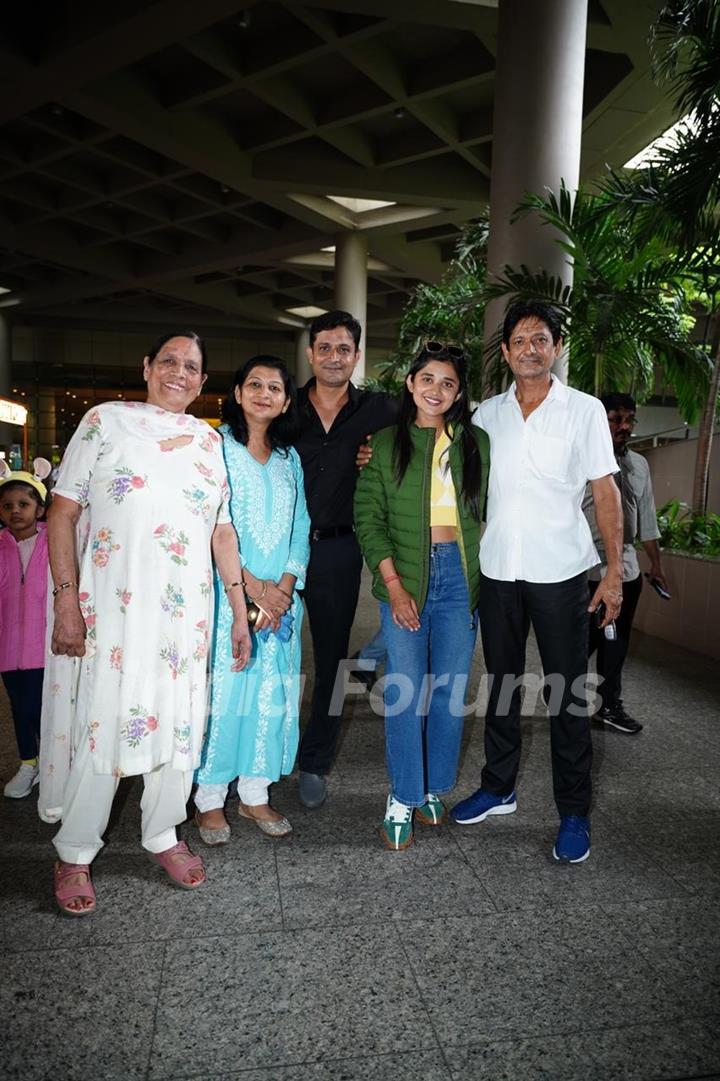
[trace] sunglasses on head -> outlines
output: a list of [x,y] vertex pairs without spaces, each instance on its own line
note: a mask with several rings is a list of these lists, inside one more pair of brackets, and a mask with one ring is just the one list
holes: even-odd
[[426,340],[423,344],[423,349],[429,356],[436,356],[445,355],[455,360],[461,361],[465,355],[462,347],[453,343],[444,343],[434,340]]

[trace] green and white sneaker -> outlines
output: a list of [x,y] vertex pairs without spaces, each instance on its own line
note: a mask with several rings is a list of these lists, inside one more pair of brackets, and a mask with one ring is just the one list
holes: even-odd
[[424,825],[431,826],[438,826],[444,823],[447,817],[447,810],[441,799],[433,794],[429,793],[424,804],[420,807],[416,809],[415,816],[416,821]]
[[384,820],[377,828],[383,842],[387,848],[395,851],[407,848],[413,840],[413,808],[405,805],[396,800],[390,795],[388,797]]

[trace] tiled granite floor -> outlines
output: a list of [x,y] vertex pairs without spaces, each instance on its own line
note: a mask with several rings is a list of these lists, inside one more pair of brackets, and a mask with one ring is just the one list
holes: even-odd
[[[637,1081],[720,1078],[720,918],[720,673],[714,663],[639,635],[626,669],[626,703],[647,727],[637,739],[596,729],[592,856],[582,867],[558,866],[550,855],[557,822],[551,796],[547,725],[539,715],[524,721],[525,745],[517,814],[470,828],[421,829],[412,848],[394,855],[381,847],[374,831],[386,790],[381,722],[363,696],[352,703],[326,807],[309,813],[298,804],[293,777],[275,786],[274,802],[295,824],[292,838],[277,843],[232,814],[233,840],[224,850],[204,850],[209,882],[195,894],[172,889],[138,846],[138,783],[124,782],[106,847],[94,866],[99,911],[83,921],[64,918],[55,912],[51,891],[52,828],[37,820],[34,796],[22,801],[0,800],[1,1078],[34,1081],[124,1081],[132,1078],[259,1081]],[[469,723],[457,796],[477,786],[482,757],[482,718]],[[0,703],[0,776],[9,778],[15,764],[5,696]],[[364,600],[353,637],[357,646],[374,626],[374,604]],[[203,848],[190,823],[183,830],[192,847]]]

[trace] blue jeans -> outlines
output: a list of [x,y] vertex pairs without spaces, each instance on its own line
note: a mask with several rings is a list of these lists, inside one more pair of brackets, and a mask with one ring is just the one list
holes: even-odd
[[418,631],[403,630],[393,622],[390,604],[380,603],[381,625],[388,652],[386,667],[385,718],[386,761],[393,797],[405,805],[416,807],[424,804],[428,793],[439,795],[450,791],[455,785],[463,726],[463,709],[466,685],[476,638],[477,616],[469,611],[469,594],[457,543],[431,544],[429,588]]

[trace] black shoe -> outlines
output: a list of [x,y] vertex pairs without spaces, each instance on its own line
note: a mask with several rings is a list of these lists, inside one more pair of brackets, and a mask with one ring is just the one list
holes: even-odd
[[310,772],[300,771],[298,781],[298,794],[301,803],[308,809],[317,809],[323,804],[327,796],[327,783],[324,776]]
[[355,665],[349,674],[353,680],[364,685],[368,693],[372,690],[378,678],[374,667],[370,669],[363,666],[375,663],[371,661],[361,660],[359,657],[359,653],[355,653],[350,659]]
[[608,705],[604,705],[595,715],[595,719],[601,723],[627,734],[637,734],[643,729],[643,725],[627,714],[621,701]]

